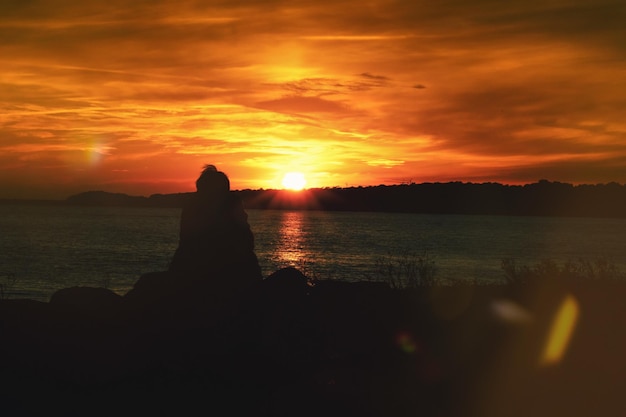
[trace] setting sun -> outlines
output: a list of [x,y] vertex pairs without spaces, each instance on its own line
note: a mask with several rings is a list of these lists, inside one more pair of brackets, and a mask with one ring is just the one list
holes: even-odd
[[303,189],[306,184],[306,180],[303,174],[299,172],[290,172],[285,174],[282,180],[282,186],[286,189],[298,191]]

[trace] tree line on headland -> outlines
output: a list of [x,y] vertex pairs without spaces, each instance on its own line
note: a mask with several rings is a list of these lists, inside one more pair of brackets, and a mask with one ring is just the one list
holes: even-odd
[[[605,217],[626,217],[626,186],[615,183],[588,185],[579,185],[541,180],[539,182],[523,185],[506,185],[498,183],[469,183],[457,182],[408,184],[402,185],[337,188],[314,188],[301,191],[252,189],[232,191],[238,194],[247,209],[277,209],[300,210],[400,212],[413,213],[447,214],[506,215]],[[99,191],[90,191],[68,197],[63,204],[95,206],[176,207],[182,207],[191,193],[157,194],[145,197]]]

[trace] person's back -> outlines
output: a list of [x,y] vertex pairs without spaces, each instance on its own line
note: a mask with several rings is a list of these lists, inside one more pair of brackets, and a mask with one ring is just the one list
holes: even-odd
[[206,166],[196,183],[197,192],[192,195],[182,211],[181,220],[179,245],[170,265],[170,270],[193,280],[207,280],[218,286],[239,287],[263,279],[254,248],[254,238],[247,220],[247,215],[239,198],[230,192],[230,186],[227,176],[212,166]]

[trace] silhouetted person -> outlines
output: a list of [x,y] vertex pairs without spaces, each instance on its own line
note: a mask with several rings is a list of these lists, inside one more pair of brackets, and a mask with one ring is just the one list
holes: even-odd
[[230,192],[230,183],[228,177],[212,165],[206,165],[196,183],[197,192],[191,196],[188,202],[183,208],[181,217],[179,245],[171,262],[169,270],[180,276],[193,282],[202,282],[214,289],[234,290],[243,288],[252,283],[262,280],[262,275],[254,249],[254,238],[247,220],[247,215],[239,198]]

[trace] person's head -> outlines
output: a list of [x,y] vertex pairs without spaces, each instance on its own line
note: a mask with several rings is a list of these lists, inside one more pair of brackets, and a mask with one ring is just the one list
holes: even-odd
[[226,174],[220,171],[213,165],[205,165],[199,177],[196,182],[196,188],[199,193],[216,194],[228,193],[230,189],[230,183]]

